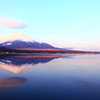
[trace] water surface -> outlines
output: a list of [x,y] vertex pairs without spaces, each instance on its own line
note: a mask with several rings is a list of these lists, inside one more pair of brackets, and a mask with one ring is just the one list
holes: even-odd
[[70,54],[59,54],[55,55],[37,55],[29,56],[31,55],[22,56],[24,55],[16,56],[4,56],[0,57],[0,100],[100,100],[100,56],[99,54],[93,55],[95,54],[74,54],[76,55]]

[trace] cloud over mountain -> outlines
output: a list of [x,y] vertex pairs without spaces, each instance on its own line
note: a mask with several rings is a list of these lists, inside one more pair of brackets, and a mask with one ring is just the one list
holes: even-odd
[[14,20],[4,19],[0,19],[0,25],[1,25],[8,28],[25,28],[26,26],[26,24],[20,21]]

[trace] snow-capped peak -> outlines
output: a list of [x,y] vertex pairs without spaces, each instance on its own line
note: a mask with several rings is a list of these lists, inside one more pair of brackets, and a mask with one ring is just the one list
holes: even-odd
[[19,32],[17,32],[15,33],[0,39],[0,43],[7,42],[8,41],[12,41],[19,40],[27,42],[35,42],[35,41],[24,34]]

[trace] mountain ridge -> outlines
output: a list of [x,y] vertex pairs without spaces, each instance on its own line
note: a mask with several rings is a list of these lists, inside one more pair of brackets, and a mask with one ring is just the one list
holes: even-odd
[[1,43],[0,44],[0,53],[3,54],[3,53],[7,54],[12,53],[12,54],[17,53],[68,53],[71,54],[69,53],[79,54],[77,53],[82,54],[91,54],[89,53],[94,54],[100,54],[100,52],[91,51],[87,51],[73,50],[58,48],[51,45],[47,43],[42,43],[35,41],[24,34],[22,33],[16,32],[18,33],[15,33],[6,37],[2,38],[1,40],[0,38]]
[[35,41],[24,34],[19,32],[15,32],[17,33],[14,33],[5,37],[0,39],[0,42],[12,41],[19,40],[29,42],[29,41],[32,42],[37,42]]
[[11,48],[56,48],[52,46],[50,44],[44,43],[40,42],[42,43],[35,41],[24,34],[22,33],[17,32],[15,33],[0,39],[0,47]]

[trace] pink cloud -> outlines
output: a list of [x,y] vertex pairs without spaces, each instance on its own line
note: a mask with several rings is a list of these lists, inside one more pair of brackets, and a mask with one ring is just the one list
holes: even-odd
[[14,20],[2,19],[0,19],[0,25],[5,26],[3,27],[14,28],[25,28],[26,26],[26,24],[20,21]]

